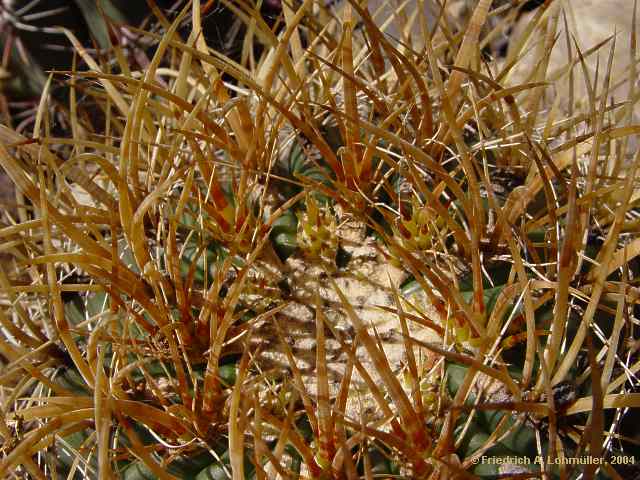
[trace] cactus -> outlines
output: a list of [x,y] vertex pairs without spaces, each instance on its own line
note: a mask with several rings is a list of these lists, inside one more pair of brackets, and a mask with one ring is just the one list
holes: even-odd
[[[635,104],[635,26],[631,32],[628,77],[610,75],[616,38],[589,52],[575,46],[562,72],[548,72],[549,51],[564,24],[563,2],[545,1],[522,37],[512,38],[507,62],[486,58],[492,22],[508,8],[478,0],[463,27],[453,23],[449,11],[435,19],[409,2],[395,12],[394,34],[364,2],[279,4],[280,17],[272,27],[252,2],[223,2],[245,24],[239,60],[209,47],[201,25],[212,4],[193,0],[169,16],[153,7],[155,19],[141,35],[155,46],[147,66],[132,66],[116,42],[109,58],[95,58],[69,30],[64,33],[78,54],[77,66],[53,75],[80,99],[68,114],[66,135],[51,132],[51,80],[45,84],[30,134],[0,125],[0,164],[16,187],[16,211],[3,213],[0,324],[0,438],[0,473],[8,478],[245,479],[502,478],[520,474],[549,478],[618,478],[634,469],[614,462],[638,451],[627,429],[640,402],[637,390],[638,223],[632,213],[638,204]],[[583,74],[589,97],[564,111],[552,88]],[[527,44],[539,65],[523,83],[509,78]],[[591,78],[584,59],[601,51],[605,82]],[[616,85],[631,84],[626,103],[609,102]],[[562,460],[585,456],[603,461],[574,465]],[[516,465],[514,459],[530,458],[531,465]]]

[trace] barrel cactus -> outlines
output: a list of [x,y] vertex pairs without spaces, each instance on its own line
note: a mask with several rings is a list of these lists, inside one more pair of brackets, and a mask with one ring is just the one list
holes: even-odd
[[[153,19],[135,33],[154,47],[144,67],[134,63],[114,34],[98,55],[65,30],[78,58],[67,72],[53,72],[44,88],[32,132],[25,134],[0,125],[0,164],[15,186],[16,205],[3,214],[0,278],[1,439],[0,473],[8,478],[239,479],[505,478],[513,475],[615,478],[634,472],[635,441],[629,427],[640,401],[637,386],[638,305],[637,166],[635,28],[585,52],[574,42],[563,70],[549,71],[550,51],[567,29],[565,2],[549,0],[533,10],[531,27],[510,40],[504,59],[491,47],[494,36],[516,19],[517,2],[473,1],[466,18],[435,8],[437,2],[404,2],[386,19],[372,2],[271,2],[268,6],[238,1],[222,2],[242,23],[236,53],[213,48],[201,25],[212,4],[194,0],[167,14],[150,2]],[[555,96],[578,78],[587,85],[588,98],[569,104]],[[623,77],[611,74],[613,53],[626,41],[632,60]],[[536,56],[536,67],[526,79],[511,74],[527,52]],[[585,58],[599,54],[603,60],[592,77]],[[64,112],[67,130],[53,123]]]

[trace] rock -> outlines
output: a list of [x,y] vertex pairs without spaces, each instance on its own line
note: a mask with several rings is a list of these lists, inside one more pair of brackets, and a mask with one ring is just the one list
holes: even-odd
[[[557,34],[558,38],[550,54],[548,75],[554,82],[549,102],[557,95],[562,98],[562,104],[566,109],[569,92],[569,79],[567,75],[562,76],[568,65],[568,53],[562,9],[563,4],[570,35],[574,37],[583,54],[599,43],[617,33],[611,78],[611,88],[608,101],[626,101],[629,89],[628,70],[630,59],[630,37],[633,15],[633,0],[567,0],[563,2],[555,1],[544,16],[543,22],[551,19],[554,15],[558,15]],[[534,32],[523,50],[524,54],[509,77],[508,84],[515,84],[527,81],[539,63],[536,57],[536,45],[544,39],[544,33],[539,26]],[[612,42],[608,42],[597,51],[584,58],[593,85],[597,65],[599,60],[598,88],[601,92]],[[579,63],[574,66],[575,86],[575,106],[584,110],[588,108],[588,92],[583,77],[582,68]],[[537,9],[521,16],[514,28],[510,38],[509,58],[513,55],[517,39],[521,37],[536,14]],[[571,44],[572,58],[578,59],[575,46]]]

